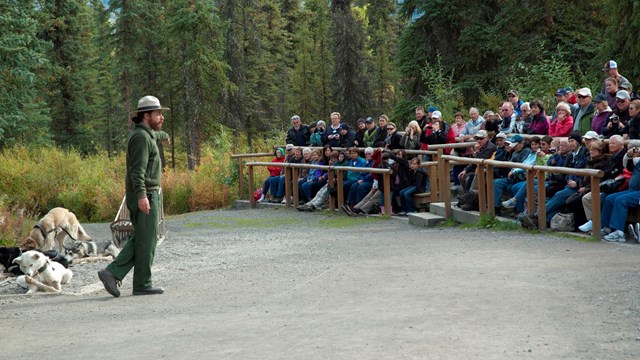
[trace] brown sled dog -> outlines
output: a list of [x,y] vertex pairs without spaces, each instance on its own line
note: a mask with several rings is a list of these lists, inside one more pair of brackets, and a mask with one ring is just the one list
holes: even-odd
[[64,243],[64,239],[68,236],[75,240],[87,241],[92,239],[82,227],[74,214],[65,208],[58,207],[52,209],[41,219],[37,223],[26,238],[20,243],[20,248],[25,249],[37,249],[41,251],[55,250],[61,254],[65,254]]

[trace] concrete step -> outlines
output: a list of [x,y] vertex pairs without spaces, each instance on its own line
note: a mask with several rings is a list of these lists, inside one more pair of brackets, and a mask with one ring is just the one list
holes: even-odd
[[420,226],[425,227],[431,227],[436,225],[440,222],[446,219],[442,216],[425,212],[419,213],[412,213],[408,214],[408,223],[412,225]]
[[[474,223],[479,221],[481,217],[479,211],[465,211],[459,208],[452,205],[452,210],[453,218],[457,221],[461,223]],[[442,216],[443,218],[445,215],[445,206],[444,201],[440,203],[430,203],[430,213]],[[514,222],[515,220],[511,218],[503,217],[499,216],[496,218],[500,221],[509,222]]]

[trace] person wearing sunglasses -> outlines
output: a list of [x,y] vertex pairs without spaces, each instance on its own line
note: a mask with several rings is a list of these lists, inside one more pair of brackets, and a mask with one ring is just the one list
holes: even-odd
[[581,134],[585,134],[586,132],[591,130],[591,121],[595,110],[595,106],[592,102],[592,94],[590,88],[582,88],[577,91],[577,99],[579,107],[573,111],[572,115],[574,119],[573,131],[580,131]]
[[617,107],[607,119],[602,129],[602,133],[606,138],[616,134],[624,136],[628,133],[627,125],[631,117],[629,113],[630,97],[629,93],[625,90],[619,90],[616,95],[616,103]]

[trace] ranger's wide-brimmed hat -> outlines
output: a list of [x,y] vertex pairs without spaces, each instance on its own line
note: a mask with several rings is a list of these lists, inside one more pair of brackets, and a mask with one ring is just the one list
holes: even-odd
[[162,107],[158,98],[148,95],[150,96],[145,96],[138,101],[138,105],[137,110],[129,112],[129,117],[135,117],[138,113],[143,112],[158,110],[171,110],[168,108]]

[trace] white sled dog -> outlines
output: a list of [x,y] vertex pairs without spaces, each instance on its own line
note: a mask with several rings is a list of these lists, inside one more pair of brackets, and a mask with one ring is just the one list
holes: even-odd
[[61,292],[61,284],[65,284],[69,282],[73,275],[72,271],[66,268],[58,262],[52,261],[39,251],[33,250],[25,252],[20,256],[12,261],[19,265],[21,270],[25,275],[19,276],[16,281],[22,288],[28,288],[27,295],[37,291],[54,292]]
[[55,250],[61,254],[65,254],[64,243],[65,238],[68,236],[75,240],[87,241],[91,239],[76,218],[75,214],[64,208],[59,207],[51,209],[42,219],[40,219],[19,247],[25,249],[37,249],[42,251]]

